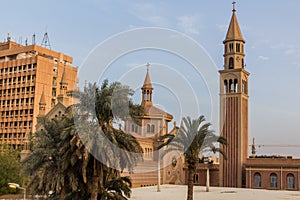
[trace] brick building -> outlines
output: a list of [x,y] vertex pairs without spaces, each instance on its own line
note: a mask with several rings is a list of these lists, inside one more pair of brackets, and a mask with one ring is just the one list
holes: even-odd
[[31,133],[34,133],[37,121],[37,117],[41,112],[48,113],[61,98],[67,107],[73,103],[72,95],[75,94],[71,91],[77,90],[77,68],[72,66],[72,57],[66,55],[34,44],[24,46],[13,41],[8,38],[6,42],[0,43],[0,130],[0,144],[2,149],[6,144],[16,149],[23,149],[23,148]]
[[[214,165],[198,164],[197,170],[194,178],[194,182],[201,185],[205,185],[207,167],[210,169],[210,181],[213,185],[217,185],[225,187],[240,187],[266,189],[283,190],[295,190],[300,191],[300,159],[293,159],[292,157],[272,156],[257,156],[254,151],[249,157],[248,146],[248,80],[249,72],[246,71],[244,63],[245,53],[244,47],[245,43],[237,18],[235,7],[233,7],[232,15],[226,36],[223,42],[224,46],[224,69],[219,71],[220,75],[220,134],[227,139],[228,144],[225,146],[221,146],[227,157],[227,161],[221,156],[219,165]],[[220,176],[215,176],[218,171]]]
[[[172,121],[173,116],[165,111],[162,110],[154,105],[152,100],[153,94],[153,88],[150,77],[149,68],[147,71],[145,78],[144,83],[141,89],[142,91],[142,100],[141,104],[145,110],[145,114],[141,120],[141,126],[138,125],[131,121],[126,121],[124,130],[137,138],[138,141],[143,149],[144,153],[144,162],[139,164],[134,170],[134,174],[128,174],[131,176],[134,187],[157,185],[158,181],[158,161],[160,164],[161,168],[160,170],[161,174],[160,179],[162,184],[174,183],[180,184],[184,184],[184,176],[182,168],[183,164],[183,160],[177,155],[171,154],[166,156],[162,159],[158,160],[158,154],[157,147],[161,144],[158,141],[159,137],[168,133],[175,133],[177,129],[176,128],[176,124],[174,121],[174,126],[169,132],[168,127],[168,123]],[[165,163],[172,163],[173,159],[176,163],[169,165]],[[174,157],[179,159],[174,160]]]
[[300,191],[300,159],[292,159],[292,157],[267,156],[263,157],[248,158],[245,164],[246,176],[246,188],[259,188],[279,190],[296,190]]

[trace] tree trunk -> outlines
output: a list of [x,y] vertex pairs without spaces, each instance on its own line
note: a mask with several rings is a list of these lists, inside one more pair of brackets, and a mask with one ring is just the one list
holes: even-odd
[[194,179],[193,181],[194,177],[195,167],[189,164],[188,167],[188,189],[187,200],[193,200],[193,183]]
[[99,177],[98,173],[100,172],[98,172],[97,161],[94,157],[93,160],[93,182],[91,194],[91,200],[97,200],[98,194],[98,189]]
[[64,200],[66,195],[66,190],[65,186],[62,186],[60,194],[60,200]]

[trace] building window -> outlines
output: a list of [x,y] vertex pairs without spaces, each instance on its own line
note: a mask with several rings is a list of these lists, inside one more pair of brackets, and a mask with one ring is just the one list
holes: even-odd
[[194,174],[193,183],[195,184],[199,183],[199,175],[198,174]]
[[147,124],[147,133],[150,133],[150,124]]
[[270,176],[270,187],[273,188],[277,188],[278,184],[278,179],[276,174],[274,173],[273,172]]
[[151,127],[151,133],[154,133],[155,131],[155,125],[152,124]]
[[242,83],[242,92],[246,94],[247,94],[248,90],[247,92],[247,82],[243,80]]
[[131,131],[134,132],[134,124],[132,124],[131,127]]
[[255,173],[254,176],[254,187],[257,188],[261,187],[261,177],[260,173]]
[[233,47],[234,47],[233,43],[230,43],[229,46],[229,52],[233,52]]
[[233,69],[234,67],[234,59],[235,58],[231,57],[229,59],[229,69]]
[[288,174],[287,177],[287,188],[290,189],[294,189],[295,187],[295,179],[293,174]]
[[228,91],[228,81],[226,80],[224,80],[224,93],[227,93]]
[[240,52],[240,44],[237,43],[236,46],[236,52]]

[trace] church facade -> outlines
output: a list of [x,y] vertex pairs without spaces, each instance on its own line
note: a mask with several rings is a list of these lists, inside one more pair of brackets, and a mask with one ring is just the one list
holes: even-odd
[[[194,178],[194,185],[204,185],[207,178],[207,171],[209,168],[210,184],[213,186],[247,188],[300,191],[300,159],[293,159],[292,157],[270,156],[265,156],[249,155],[248,114],[249,116],[248,105],[249,97],[248,92],[249,80],[248,78],[250,74],[245,67],[245,44],[246,42],[242,34],[238,21],[235,8],[234,6],[227,33],[223,42],[224,48],[224,62],[223,69],[219,70],[220,78],[220,135],[226,138],[228,144],[221,147],[227,158],[220,156],[219,161],[198,164]],[[140,126],[129,120],[125,122],[124,130],[136,137],[144,152],[144,163],[139,163],[132,174],[123,174],[131,176],[134,187],[150,186],[158,184],[159,180],[163,184],[187,184],[187,173],[182,156],[174,155],[167,156],[164,160],[160,160],[157,149],[160,144],[158,138],[168,133],[175,134],[177,130],[175,121],[173,129],[169,130],[169,123],[173,120],[173,116],[155,106],[153,102],[153,93],[154,89],[150,77],[149,69],[147,69],[145,80],[141,90],[142,100],[141,104],[145,109],[145,115],[142,117]],[[61,116],[68,106],[64,100],[66,95],[59,96],[57,105],[46,114],[45,108],[46,103],[42,93],[39,105],[40,114],[46,115],[50,118]],[[65,86],[62,80],[61,87]]]
[[[132,178],[133,186],[134,187],[153,186],[158,184],[158,179],[160,178],[160,184],[184,184],[183,161],[181,155],[171,154],[167,155],[160,159],[158,148],[160,144],[159,138],[166,134],[175,134],[177,130],[175,121],[172,130],[168,130],[168,123],[172,121],[173,117],[172,115],[155,106],[153,102],[153,91],[154,89],[150,77],[149,68],[147,71],[142,89],[142,100],[141,104],[144,108],[145,114],[141,119],[141,126],[138,125],[130,120],[125,122],[125,131],[136,137],[144,152],[144,161],[136,166],[133,174],[127,174]],[[158,169],[160,172],[160,177],[159,176]]]

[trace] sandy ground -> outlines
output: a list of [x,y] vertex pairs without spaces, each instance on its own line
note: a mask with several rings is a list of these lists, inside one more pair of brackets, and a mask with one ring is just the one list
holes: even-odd
[[[211,187],[209,192],[205,192],[205,187],[194,186],[194,200],[202,199],[207,200],[295,200],[300,200],[300,191],[283,191],[247,189],[231,188],[227,188]],[[132,189],[132,195],[131,200],[186,200],[187,186],[169,185],[162,185],[161,188],[161,192],[157,192],[157,187],[155,186],[151,187],[135,188]]]

